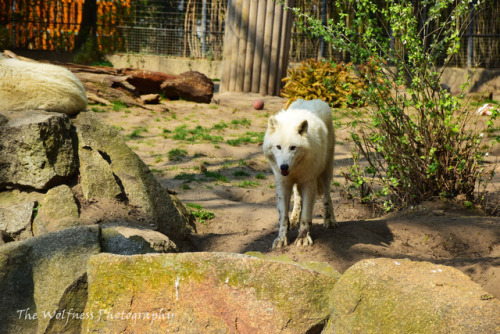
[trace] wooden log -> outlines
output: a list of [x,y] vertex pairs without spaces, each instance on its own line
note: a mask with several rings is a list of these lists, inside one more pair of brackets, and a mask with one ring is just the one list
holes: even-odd
[[245,60],[245,75],[243,89],[244,92],[250,92],[252,88],[253,72],[254,61],[255,47],[255,39],[257,22],[257,18],[258,0],[250,0],[249,15],[249,21],[247,41],[247,50]]

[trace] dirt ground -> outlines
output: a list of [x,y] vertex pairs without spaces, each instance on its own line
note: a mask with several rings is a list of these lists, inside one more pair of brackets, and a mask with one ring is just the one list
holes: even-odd
[[[119,106],[107,107],[92,105],[88,108],[97,113],[105,122],[114,126],[127,138],[127,143],[149,166],[161,182],[177,195],[180,200],[198,214],[197,231],[192,237],[192,242],[198,251],[229,252],[243,253],[253,251],[279,256],[284,255],[296,261],[325,261],[341,273],[359,260],[377,257],[408,258],[453,266],[464,272],[493,296],[500,299],[500,170],[497,165],[497,175],[489,185],[488,214],[480,210],[465,209],[456,204],[439,201],[431,201],[407,210],[383,215],[370,207],[345,198],[343,171],[352,163],[350,152],[349,129],[341,127],[336,130],[335,176],[332,191],[336,218],[341,227],[327,231],[322,225],[322,206],[318,200],[315,206],[312,234],[314,246],[303,248],[292,245],[297,232],[293,230],[290,239],[291,245],[279,250],[272,250],[271,246],[278,232],[278,215],[275,205],[274,177],[263,154],[260,141],[267,125],[267,118],[282,108],[285,101],[278,97],[266,97],[264,110],[254,110],[251,103],[260,96],[252,94],[216,94],[211,104],[200,104],[183,101],[164,101],[152,110]],[[488,157],[489,167],[500,157],[500,149],[497,144]]]

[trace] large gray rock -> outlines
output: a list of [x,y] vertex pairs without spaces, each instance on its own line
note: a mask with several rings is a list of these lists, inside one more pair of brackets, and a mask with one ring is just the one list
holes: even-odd
[[116,180],[109,162],[97,151],[87,146],[80,146],[78,151],[80,167],[79,167],[83,195],[86,200],[91,200],[97,198],[119,199],[123,194]]
[[123,226],[115,224],[105,224],[101,226],[102,228],[102,251],[122,255],[130,255],[152,253],[164,253],[177,252],[178,250],[176,245],[166,236],[159,232],[144,228],[128,226]]
[[[128,147],[123,139],[115,129],[103,123],[91,112],[86,112],[78,115],[74,122],[78,137],[79,152],[88,151],[97,152],[106,162],[109,166],[114,178],[122,191],[124,198],[130,205],[135,207],[143,213],[146,218],[142,224],[149,226],[153,224],[158,230],[166,235],[176,243],[185,239],[190,232],[189,223],[189,215],[177,207],[174,199],[170,197],[166,188],[162,186],[142,160]],[[97,178],[93,179],[88,173],[82,173],[82,188],[85,183],[90,190],[90,184],[100,183]],[[102,169],[106,169],[104,165],[100,162]],[[108,172],[105,179],[110,180]]]
[[[55,328],[61,328],[56,322],[66,323],[68,313],[65,318],[52,319],[63,306],[67,313],[72,308],[75,313],[86,303],[86,293],[76,292],[75,286],[86,287],[80,283],[86,272],[86,268],[89,257],[100,252],[99,235],[99,226],[94,226],[71,228],[18,242],[11,242],[0,247],[0,333],[44,333],[49,325]],[[57,331],[46,331],[53,333],[61,333]]]
[[59,184],[64,180],[76,173],[76,162],[69,120],[66,115],[41,111],[24,111],[21,116],[17,113],[6,115],[9,121],[0,126],[0,176],[0,189],[7,186],[26,187],[38,189],[48,189],[53,186]]
[[37,204],[35,201],[30,201],[15,205],[4,208],[0,207],[0,231],[11,240],[21,240],[29,238],[33,236],[32,229],[32,217]]
[[70,188],[66,185],[61,185],[49,190],[41,202],[36,216],[33,222],[33,234],[37,236],[45,233],[58,231],[66,228],[80,225],[79,216],[79,211],[72,192]]
[[[132,329],[137,333],[147,332],[154,328],[156,332],[211,333],[318,333],[324,325],[330,313],[329,303],[337,275],[328,275],[304,268],[296,264],[271,261],[238,254],[215,253],[154,254],[131,256],[103,254],[91,257],[88,268],[88,299],[85,313],[94,314],[94,319],[83,320],[82,332],[104,333],[109,331],[122,332]],[[99,321],[94,320],[100,316]]]
[[332,300],[333,310],[332,317],[324,333],[483,333],[500,333],[500,302],[490,296],[467,276],[458,270],[450,267],[424,262],[414,262],[409,260],[379,259],[371,259],[358,262],[346,271],[335,286]]

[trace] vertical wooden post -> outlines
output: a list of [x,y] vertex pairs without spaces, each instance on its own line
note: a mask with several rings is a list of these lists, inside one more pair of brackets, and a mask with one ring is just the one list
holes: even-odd
[[252,83],[251,92],[259,92],[260,87],[262,58],[263,54],[264,46],[264,38],[266,15],[266,10],[267,0],[258,0],[257,21],[256,33],[255,40],[255,50],[253,66]]
[[224,41],[223,58],[224,59],[222,75],[221,74],[220,91],[222,92],[229,91],[229,87],[230,75],[232,59],[232,49],[228,46],[232,43],[233,35],[234,5],[234,0],[228,0],[227,7],[227,13],[225,25]]
[[241,92],[243,91],[245,76],[245,65],[246,61],[245,60],[247,52],[247,45],[249,22],[249,14],[250,0],[242,0],[241,9],[241,21],[239,27],[239,40],[238,53],[236,85],[236,91]]
[[236,91],[236,84],[238,73],[237,74],[238,65],[237,67],[238,61],[238,57],[239,37],[240,29],[239,29],[241,22],[241,16],[242,0],[233,0],[234,13],[233,17],[232,34],[233,34],[232,43],[227,47],[230,47],[232,51],[232,55],[230,72],[229,83],[229,91]]
[[[281,79],[287,68],[292,19],[292,13],[284,10],[283,5],[275,4],[274,0],[228,0],[228,12],[226,22],[226,29],[224,41],[224,62],[221,80],[221,91],[252,92],[264,95],[279,93],[281,86]],[[285,0],[288,6],[293,6],[293,0]]]
[[262,95],[266,95],[268,94],[267,90],[269,78],[269,72],[271,56],[272,37],[272,33],[274,20],[274,8],[275,8],[273,0],[267,0],[265,26],[263,48],[263,52],[261,70],[261,74],[259,92]]
[[272,40],[270,60],[269,75],[268,85],[267,90],[267,94],[274,95],[276,94],[276,83],[278,75],[279,52],[280,50],[281,40],[283,6],[276,2],[274,13],[274,21],[272,35]]
[[249,22],[247,42],[248,43],[246,56],[245,67],[245,76],[244,81],[243,92],[250,92],[252,87],[252,81],[254,61],[255,45],[256,41],[255,41],[257,22],[257,16],[258,4],[259,0],[250,0],[249,15]]

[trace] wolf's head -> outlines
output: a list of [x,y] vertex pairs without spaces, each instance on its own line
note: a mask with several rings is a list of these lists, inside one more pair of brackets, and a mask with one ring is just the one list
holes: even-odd
[[308,121],[303,119],[299,124],[291,124],[287,122],[284,124],[273,116],[271,116],[268,122],[268,126],[264,140],[263,149],[266,156],[276,170],[278,168],[282,176],[287,176],[300,161],[303,158],[307,151],[307,143]]

